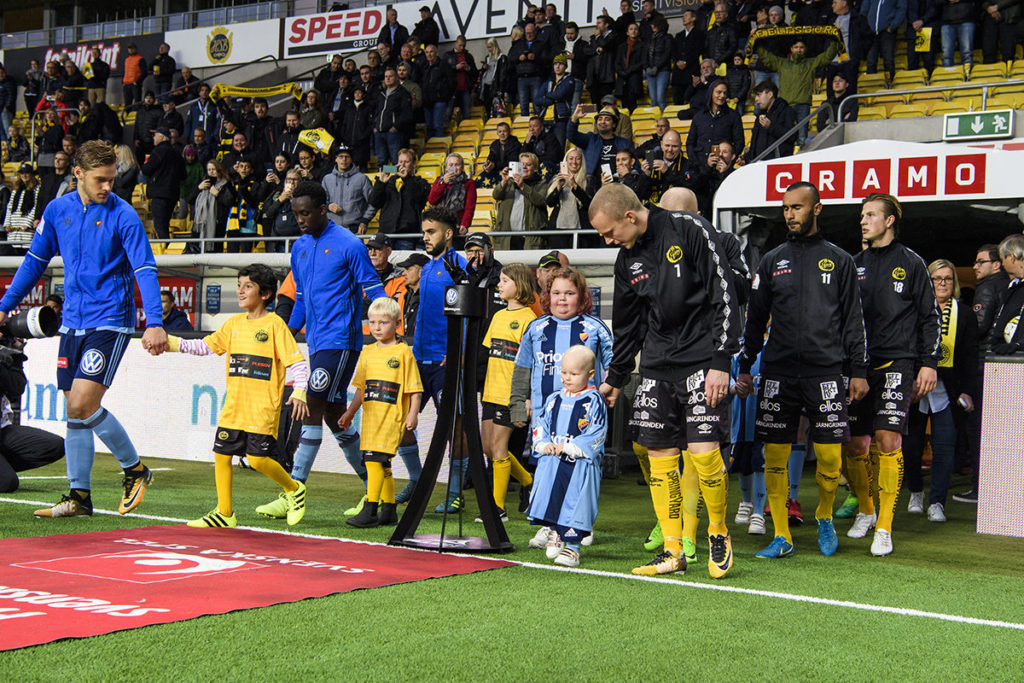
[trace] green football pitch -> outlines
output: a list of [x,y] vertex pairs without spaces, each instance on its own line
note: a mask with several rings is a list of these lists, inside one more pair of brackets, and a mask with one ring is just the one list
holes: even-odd
[[[654,520],[648,493],[630,474],[604,483],[594,545],[584,549],[581,570],[554,570],[542,552],[525,548],[534,530],[514,511],[507,529],[517,551],[504,557],[523,566],[349,593],[0,653],[3,681],[220,680],[554,680],[896,680],[959,679],[1021,680],[1024,676],[1024,540],[976,535],[973,506],[949,502],[947,524],[933,524],[905,512],[906,494],[902,495],[894,529],[895,554],[882,559],[869,556],[870,537],[855,541],[844,536],[850,521],[839,520],[840,551],[829,559],[817,552],[814,521],[794,529],[797,554],[781,561],[756,560],[753,555],[771,538],[747,536],[745,528],[732,528],[735,567],[723,581],[707,577],[707,542],[698,545],[698,562],[684,574],[644,581],[628,570],[652,557],[639,546]],[[30,472],[17,493],[0,496],[0,536],[21,537],[139,527],[195,518],[215,506],[211,464],[149,459],[146,464],[161,469],[138,514],[50,520],[32,519],[33,501],[55,502],[66,488],[62,464]],[[354,476],[313,474],[305,519],[295,532],[386,543],[391,529],[358,530],[345,525],[342,511],[359,499],[359,482]],[[284,529],[283,522],[259,519],[251,509],[275,496],[274,485],[254,471],[236,471],[233,488],[239,524]],[[96,507],[113,510],[119,497],[119,471],[110,457],[99,455],[93,477]],[[816,493],[811,466],[807,467],[800,496],[806,516],[811,520]],[[473,501],[462,519],[467,535],[481,534]],[[427,514],[420,532],[439,532],[441,515]],[[735,477],[731,483],[730,523],[739,494]],[[967,482],[954,480],[954,491]]]

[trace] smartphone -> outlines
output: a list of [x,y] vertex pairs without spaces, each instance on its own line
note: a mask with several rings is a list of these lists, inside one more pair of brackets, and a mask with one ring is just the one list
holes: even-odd
[[521,175],[523,171],[522,167],[522,163],[517,161],[509,162],[508,168],[510,176]]
[[384,173],[389,174],[395,174],[398,170],[396,165],[384,165],[382,169]]
[[586,114],[597,113],[597,104],[580,104],[581,109],[581,113]]
[[567,162],[563,161],[561,162],[560,163],[560,172],[561,174],[565,174],[567,175],[569,173],[568,168]]
[[269,162],[264,164],[266,173],[273,173],[275,170],[275,165],[273,162]]
[[718,145],[712,145],[710,154],[713,156],[720,156],[720,146]]
[[645,159],[649,165],[653,168],[653,164],[657,157],[657,152],[654,150],[648,150],[645,154]]
[[602,175],[607,175],[614,178],[614,175],[612,170],[612,166],[609,164],[601,164]]

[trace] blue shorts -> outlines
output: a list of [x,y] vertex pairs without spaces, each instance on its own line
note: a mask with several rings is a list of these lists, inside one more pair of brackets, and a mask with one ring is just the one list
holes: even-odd
[[310,375],[307,388],[307,396],[329,403],[347,407],[347,397],[349,385],[358,361],[359,353],[348,349],[329,349],[312,352],[310,359]]
[[110,386],[132,335],[126,333],[109,330],[69,330],[60,336],[57,366],[57,386],[59,391],[70,391],[74,380],[80,378]]
[[440,402],[445,376],[445,367],[438,361],[436,362],[418,362],[417,364],[423,387],[423,398],[420,408],[421,412],[426,407],[427,399],[433,400],[436,411],[440,409]]

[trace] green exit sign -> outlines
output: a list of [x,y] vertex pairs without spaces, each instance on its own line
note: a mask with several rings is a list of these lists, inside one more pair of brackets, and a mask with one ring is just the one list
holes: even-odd
[[1005,110],[989,110],[978,112],[944,114],[944,120],[943,141],[954,141],[1013,137],[1013,110]]

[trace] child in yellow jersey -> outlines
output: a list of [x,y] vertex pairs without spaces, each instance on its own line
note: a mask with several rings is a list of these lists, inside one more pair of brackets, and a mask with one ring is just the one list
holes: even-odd
[[368,311],[369,329],[377,343],[363,348],[351,383],[356,390],[354,399],[337,423],[343,429],[348,429],[357,410],[362,406],[361,447],[367,472],[367,497],[361,511],[345,521],[351,526],[366,528],[397,524],[394,482],[390,462],[407,433],[416,429],[423,388],[416,362],[410,347],[396,339],[396,332],[402,313],[399,303],[389,298],[378,298],[371,304]]
[[533,275],[525,264],[509,264],[502,269],[497,287],[498,294],[508,307],[495,313],[482,343],[488,350],[488,362],[482,398],[481,440],[484,452],[493,462],[493,493],[502,521],[508,520],[505,508],[508,483],[512,475],[522,485],[522,500],[527,501],[533,478],[508,448],[513,429],[509,407],[513,368],[523,333],[536,316],[529,306],[535,300]]
[[255,264],[238,271],[238,304],[247,312],[233,316],[215,332],[202,339],[188,340],[169,336],[169,350],[196,355],[227,355],[227,388],[225,400],[219,419],[214,447],[218,506],[204,517],[188,522],[189,527],[235,527],[237,523],[232,506],[232,457],[246,455],[251,468],[260,472],[282,487],[288,525],[296,525],[305,514],[305,485],[293,479],[271,455],[275,449],[285,377],[285,368],[293,367],[293,393],[287,404],[292,406],[292,418],[299,422],[307,416],[305,397],[309,366],[282,318],[267,311],[266,303],[274,297],[277,287],[277,278],[267,265]]

